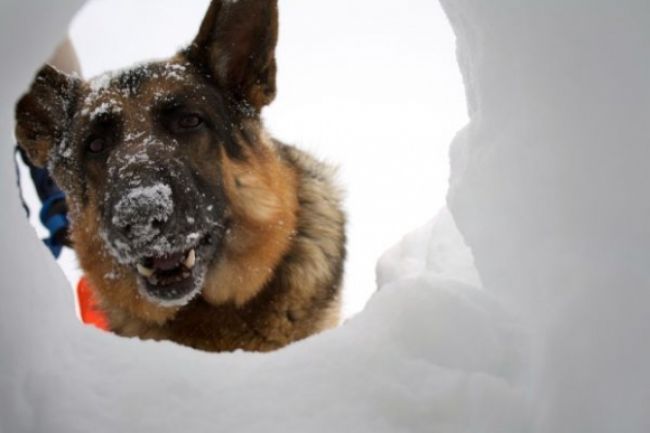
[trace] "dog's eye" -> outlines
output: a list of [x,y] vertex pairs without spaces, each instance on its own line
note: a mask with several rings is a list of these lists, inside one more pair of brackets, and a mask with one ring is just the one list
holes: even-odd
[[99,153],[105,150],[107,146],[107,141],[103,138],[98,137],[90,140],[87,146],[88,151],[92,153]]
[[177,120],[177,124],[180,129],[188,130],[197,128],[203,124],[203,119],[199,115],[195,114],[182,114]]

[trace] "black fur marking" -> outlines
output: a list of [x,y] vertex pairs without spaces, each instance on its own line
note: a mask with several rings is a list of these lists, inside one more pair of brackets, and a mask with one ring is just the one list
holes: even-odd
[[144,65],[127,71],[120,75],[117,79],[118,87],[132,95],[134,95],[138,93],[144,83],[151,79],[152,69],[149,65]]

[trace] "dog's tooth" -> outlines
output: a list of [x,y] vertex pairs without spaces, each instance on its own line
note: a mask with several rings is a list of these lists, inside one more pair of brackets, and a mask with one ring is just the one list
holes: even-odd
[[146,267],[140,264],[137,264],[137,270],[139,274],[143,276],[148,278],[152,276],[154,274],[154,270]]
[[192,249],[188,254],[184,264],[188,269],[192,269],[194,266],[196,262],[196,254],[195,249]]

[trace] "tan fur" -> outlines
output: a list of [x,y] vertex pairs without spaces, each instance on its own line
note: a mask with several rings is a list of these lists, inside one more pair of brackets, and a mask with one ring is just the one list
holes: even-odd
[[[111,329],[122,335],[147,339],[167,339],[206,350],[271,350],[337,325],[339,321],[340,299],[339,293],[344,253],[344,217],[340,210],[340,194],[335,186],[333,170],[294,148],[272,142],[258,122],[245,126],[256,139],[253,147],[242,161],[231,160],[223,151],[220,157],[222,179],[233,223],[224,243],[223,257],[208,271],[201,299],[181,309],[162,307],[140,296],[133,270],[119,265],[108,252],[100,235],[99,200],[90,189],[87,203],[75,216],[71,234],[80,263],[109,319]],[[206,331],[197,336],[197,327]],[[129,104],[125,100],[123,106],[126,111]]]
[[144,299],[138,292],[136,278],[132,271],[121,266],[106,251],[104,241],[100,238],[99,217],[97,211],[96,198],[91,193],[89,205],[74,219],[71,235],[80,264],[96,296],[106,312],[110,315],[115,311],[138,317],[155,324],[162,324],[174,316],[177,312],[177,308],[163,308]]
[[[293,203],[303,203],[299,211],[294,210],[292,236],[287,237],[279,243],[286,246],[250,260],[245,256],[236,256],[230,263],[235,269],[242,270],[245,264],[260,260],[277,260],[279,252],[285,250],[270,275],[261,273],[266,280],[259,287],[243,285],[250,299],[246,302],[237,305],[239,281],[250,283],[254,280],[245,275],[241,280],[235,271],[219,274],[223,264],[209,272],[206,288],[231,287],[232,299],[216,303],[205,295],[181,310],[159,307],[139,297],[132,273],[116,264],[105,251],[97,230],[97,218],[91,205],[75,226],[73,233],[81,264],[108,315],[111,328],[120,335],[150,339],[167,339],[205,350],[217,351],[242,349],[260,351],[274,350],[296,340],[335,326],[339,323],[341,263],[344,253],[344,216],[340,210],[340,193],[333,182],[334,170],[292,147],[277,145],[278,152],[274,156],[278,170],[287,171],[284,181],[266,179],[272,184],[289,182],[295,194]],[[245,248],[246,243],[234,245],[229,243],[226,249],[238,251]],[[254,220],[240,229],[252,230],[260,220]],[[283,211],[264,215],[280,215]],[[282,191],[289,195],[290,188]],[[253,248],[254,242],[247,245]]]
[[[303,204],[297,215],[295,235],[291,239],[288,249],[266,283],[254,289],[255,295],[241,306],[236,304],[237,295],[229,302],[214,303],[204,295],[179,311],[162,324],[152,323],[133,314],[126,295],[127,309],[115,308],[116,297],[111,296],[112,307],[108,310],[111,328],[121,335],[170,340],[205,350],[216,351],[241,349],[260,351],[274,350],[291,342],[335,326],[339,323],[341,267],[345,237],[343,230],[344,216],[340,210],[340,193],[335,186],[332,169],[294,148],[276,144],[282,168],[291,172],[296,179],[298,201]],[[114,282],[98,278],[97,292],[103,298],[116,288]],[[145,309],[138,311],[156,315],[157,310],[149,311]],[[117,288],[125,293],[129,291],[127,287]],[[228,246],[235,250],[242,246]],[[214,281],[208,276],[208,285]]]
[[296,224],[297,198],[295,172],[281,160],[267,145],[261,147],[259,152],[250,155],[245,163],[232,162],[222,151],[222,166],[225,190],[230,202],[235,221],[231,231],[227,234],[224,255],[218,266],[209,272],[203,294],[205,299],[216,305],[231,302],[240,307],[254,297],[271,278],[279,262],[289,248]]

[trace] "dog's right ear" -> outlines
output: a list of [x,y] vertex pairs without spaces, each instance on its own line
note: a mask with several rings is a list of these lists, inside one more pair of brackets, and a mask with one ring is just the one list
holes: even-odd
[[275,52],[278,30],[278,13],[277,0],[213,0],[203,20],[198,34],[185,53],[190,61],[206,69],[223,89],[229,91],[237,98],[257,111],[274,100],[276,89],[276,71]]
[[29,91],[18,102],[15,110],[16,119],[15,133],[18,143],[26,152],[29,158],[34,165],[41,167],[46,165],[50,149],[62,139],[69,117],[69,109],[79,87],[80,79],[65,74],[46,64],[38,73]]

